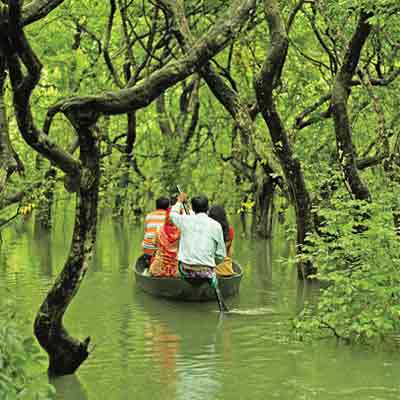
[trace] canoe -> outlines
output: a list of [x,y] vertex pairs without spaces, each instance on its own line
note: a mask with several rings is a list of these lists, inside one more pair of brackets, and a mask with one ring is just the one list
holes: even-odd
[[[205,280],[192,280],[191,283],[181,278],[175,278],[155,277],[143,275],[143,272],[146,267],[143,256],[140,256],[136,262],[134,270],[137,284],[142,290],[155,296],[184,301],[196,301],[198,302],[216,300],[215,292]],[[243,274],[241,266],[237,262],[233,261],[233,267],[236,274],[232,276],[224,277],[218,277],[218,284],[223,297],[226,298],[236,295],[239,291],[240,284]]]

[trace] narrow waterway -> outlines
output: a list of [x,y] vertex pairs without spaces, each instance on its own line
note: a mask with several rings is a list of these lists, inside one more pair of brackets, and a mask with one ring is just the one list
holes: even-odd
[[[282,234],[277,233],[272,242],[256,242],[242,237],[238,227],[234,244],[234,256],[244,267],[244,275],[239,296],[226,302],[238,312],[220,320],[216,303],[197,304],[172,302],[151,297],[136,287],[131,267],[139,253],[143,227],[125,221],[122,225],[105,216],[100,219],[98,244],[92,267],[65,318],[65,323],[72,334],[83,338],[90,335],[95,346],[93,353],[74,376],[60,378],[52,382],[56,387],[58,400],[121,400],[132,399],[171,400],[178,399],[205,400],[306,399],[333,400],[400,399],[400,355],[396,352],[360,347],[351,347],[331,341],[320,341],[312,344],[295,342],[290,337],[290,320],[300,307],[308,293],[298,285],[295,272],[285,261],[290,253],[290,246]],[[32,221],[21,223],[4,231],[0,259],[0,296],[15,296],[20,316],[32,321],[45,294],[61,267],[68,249],[72,227],[72,218],[60,210],[56,215],[54,228],[50,236],[35,232]]]

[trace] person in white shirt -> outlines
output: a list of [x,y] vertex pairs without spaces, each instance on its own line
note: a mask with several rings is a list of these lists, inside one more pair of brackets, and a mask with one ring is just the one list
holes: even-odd
[[170,216],[171,220],[179,229],[181,233],[178,255],[179,269],[183,276],[189,278],[202,278],[211,280],[211,285],[215,288],[216,282],[215,269],[216,265],[223,261],[226,255],[226,251],[222,228],[218,222],[208,217],[207,213],[208,209],[208,200],[206,196],[201,195],[192,198],[191,203],[195,215],[189,215],[181,214],[182,205],[187,199],[187,193],[180,193],[177,203],[171,209]]

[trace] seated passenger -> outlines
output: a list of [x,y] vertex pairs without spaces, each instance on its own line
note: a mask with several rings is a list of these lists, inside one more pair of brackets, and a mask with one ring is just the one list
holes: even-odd
[[226,255],[224,261],[216,266],[216,271],[217,275],[224,276],[230,276],[235,274],[233,269],[232,258],[232,243],[234,235],[234,230],[229,224],[227,218],[226,213],[223,207],[218,205],[215,205],[210,208],[208,213],[209,217],[219,222],[222,228],[226,249]]
[[177,276],[178,268],[178,252],[180,232],[178,228],[173,224],[169,216],[169,209],[168,211],[164,225],[158,229],[155,240],[157,248],[156,254],[150,266],[150,273],[152,276],[165,277],[173,277]]
[[144,228],[144,238],[142,244],[142,246],[147,265],[150,266],[151,261],[155,254],[157,247],[155,240],[157,230],[164,224],[169,206],[169,199],[165,197],[161,197],[156,200],[156,210],[150,213],[145,217]]

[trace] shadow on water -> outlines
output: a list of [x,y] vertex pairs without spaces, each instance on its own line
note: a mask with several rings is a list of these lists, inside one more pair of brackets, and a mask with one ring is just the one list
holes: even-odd
[[76,375],[70,375],[61,377],[53,378],[49,378],[49,383],[55,387],[56,391],[55,400],[63,400],[67,399],[80,400],[88,400],[89,398],[87,393],[78,376]]

